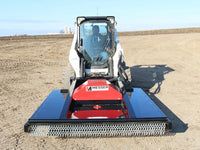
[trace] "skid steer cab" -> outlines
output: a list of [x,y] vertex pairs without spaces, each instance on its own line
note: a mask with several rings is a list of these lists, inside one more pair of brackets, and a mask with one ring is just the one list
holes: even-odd
[[115,27],[116,25],[115,18],[112,16],[108,16],[104,17],[77,17],[77,21],[75,25],[75,32],[69,56],[69,60],[74,70],[75,74],[71,79],[71,83],[69,89],[53,90],[32,116],[28,120],[24,127],[24,131],[36,136],[53,136],[76,137],[97,137],[120,136],[154,136],[163,135],[172,128],[171,122],[167,117],[142,89],[133,87],[127,88],[126,84],[127,80],[127,76],[123,68],[123,50],[120,45]]
[[123,50],[120,45],[115,27],[116,26],[115,17],[113,16],[109,16],[105,17],[77,17],[77,21],[76,23],[74,37],[71,49],[70,51],[69,60],[75,72],[76,78],[83,77],[118,77],[120,71],[120,74],[123,74],[123,70],[122,66],[123,62]]

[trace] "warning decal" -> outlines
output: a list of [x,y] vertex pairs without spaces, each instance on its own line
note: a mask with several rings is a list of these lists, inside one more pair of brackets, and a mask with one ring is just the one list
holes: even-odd
[[107,86],[87,86],[86,89],[86,91],[108,91],[109,89],[109,87]]

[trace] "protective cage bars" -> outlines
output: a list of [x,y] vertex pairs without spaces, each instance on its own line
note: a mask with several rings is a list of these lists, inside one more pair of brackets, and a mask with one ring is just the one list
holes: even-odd
[[72,137],[102,137],[107,136],[105,137],[112,136],[160,136],[165,134],[166,126],[167,126],[166,122],[162,121],[144,121],[142,122],[96,122],[80,123],[82,122],[76,123],[58,123],[60,124],[52,123],[36,123],[31,125],[30,128],[30,134],[33,136],[51,136]]

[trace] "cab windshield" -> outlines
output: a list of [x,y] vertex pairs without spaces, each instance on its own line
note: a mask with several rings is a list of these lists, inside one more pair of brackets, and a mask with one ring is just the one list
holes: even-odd
[[107,22],[103,21],[87,21],[83,23],[82,23],[80,27],[80,51],[83,55],[86,60],[91,64],[97,65],[101,65],[105,63],[112,54],[113,52],[112,53],[113,46],[111,25]]

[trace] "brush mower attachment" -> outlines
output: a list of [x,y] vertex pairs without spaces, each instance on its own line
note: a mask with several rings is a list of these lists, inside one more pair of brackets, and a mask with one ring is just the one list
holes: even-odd
[[105,79],[89,79],[77,87],[77,81],[73,81],[71,88],[75,87],[72,93],[67,90],[53,90],[24,126],[24,131],[27,132],[34,136],[51,136],[74,137],[99,137],[122,136],[158,136],[163,135],[172,128],[171,122],[165,115],[146,94],[141,88],[133,88],[131,92],[122,94],[119,88]]

